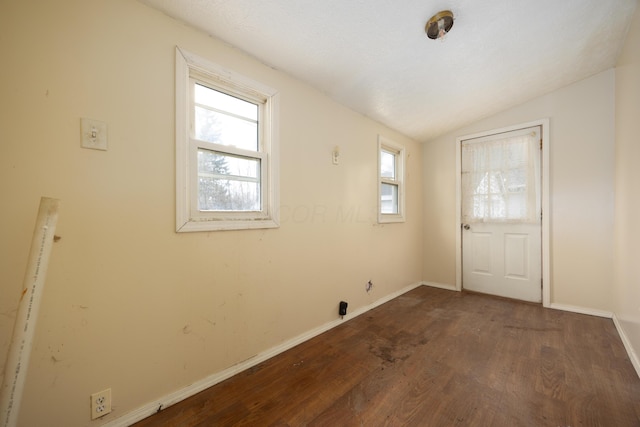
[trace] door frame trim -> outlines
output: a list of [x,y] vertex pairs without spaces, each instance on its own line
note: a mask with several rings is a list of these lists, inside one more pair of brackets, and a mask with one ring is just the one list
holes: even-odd
[[550,253],[550,198],[549,161],[550,146],[549,129],[549,117],[534,121],[462,136],[456,138],[456,287],[457,292],[462,290],[462,247],[461,216],[461,147],[462,141],[507,132],[514,131],[525,128],[539,126],[541,127],[542,146],[541,159],[541,188],[542,228],[541,243],[542,253],[541,257],[542,265],[542,303],[544,307],[550,307],[551,284]]

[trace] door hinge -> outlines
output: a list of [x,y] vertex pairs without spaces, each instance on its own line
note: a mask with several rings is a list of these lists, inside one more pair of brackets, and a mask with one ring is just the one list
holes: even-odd
[[544,149],[543,148],[543,141],[544,140],[540,139],[540,150]]

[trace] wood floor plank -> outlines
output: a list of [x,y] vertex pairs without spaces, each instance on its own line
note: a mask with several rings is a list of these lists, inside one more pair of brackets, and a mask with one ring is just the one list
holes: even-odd
[[137,427],[162,426],[447,426],[640,426],[640,382],[611,320],[543,308],[537,305],[470,293],[461,293],[426,287],[419,287],[292,349],[137,423]]

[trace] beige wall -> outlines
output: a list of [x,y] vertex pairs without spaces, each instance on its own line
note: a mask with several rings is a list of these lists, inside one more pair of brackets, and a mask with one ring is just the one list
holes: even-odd
[[614,283],[615,289],[614,312],[636,354],[636,368],[640,374],[639,356],[640,352],[640,271],[637,266],[640,259],[640,247],[638,243],[640,236],[640,59],[640,10],[636,9],[633,21],[621,56],[617,65],[616,76],[616,203]]
[[455,250],[456,223],[455,152],[456,137],[546,118],[550,119],[550,207],[551,237],[550,242],[551,264],[551,303],[608,311],[612,310],[612,295],[611,291],[613,236],[614,124],[614,96],[615,72],[610,70],[428,142],[424,147],[424,247],[423,280],[454,286],[456,277]]
[[[0,192],[3,196],[0,225],[0,367],[4,364],[40,196],[62,199],[57,232],[62,238],[53,249],[20,416],[20,425],[101,425],[89,420],[89,393],[112,387],[114,411],[108,421],[335,319],[339,300],[348,300],[351,313],[422,279],[422,146],[327,99],[324,95],[214,39],[131,0],[66,0],[62,1],[7,1],[0,3],[0,50],[4,54],[0,74]],[[281,91],[280,145],[282,225],[279,229],[175,234],[174,134],[174,52],[177,45]],[[407,223],[380,226],[376,222],[377,137],[379,133],[407,147]],[[79,122],[81,116],[108,122],[109,151],[80,149]],[[331,165],[331,150],[340,145],[340,166]],[[368,279],[376,285],[369,295],[364,290]]]

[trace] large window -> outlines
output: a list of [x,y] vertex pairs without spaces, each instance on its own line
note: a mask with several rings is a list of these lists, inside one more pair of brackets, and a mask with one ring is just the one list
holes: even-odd
[[277,187],[278,183],[276,123],[277,115],[277,95],[276,91],[187,52],[177,48],[176,55],[176,170],[177,206],[176,231],[201,231],[277,227]]
[[403,147],[379,135],[378,142],[379,154],[378,177],[379,185],[378,200],[379,204],[378,215],[378,220],[380,223],[393,222],[402,222],[405,220],[404,213],[404,171],[405,151]]

